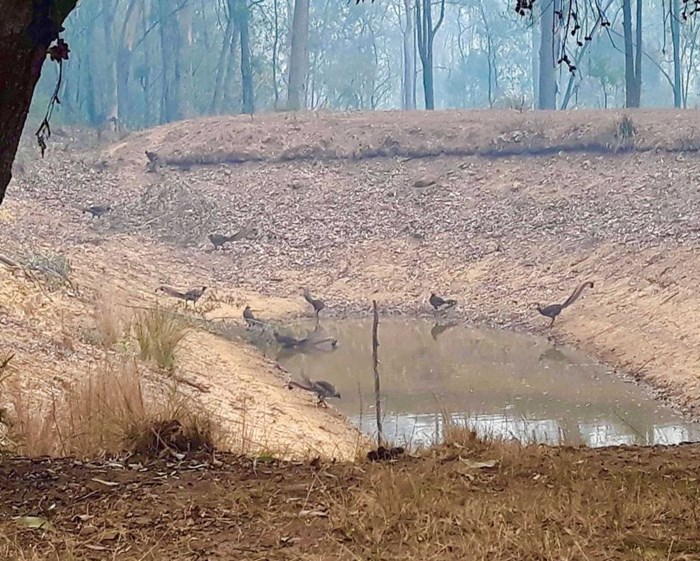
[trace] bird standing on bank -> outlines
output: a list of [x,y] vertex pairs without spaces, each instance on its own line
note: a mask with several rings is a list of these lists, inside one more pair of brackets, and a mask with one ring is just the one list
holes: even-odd
[[192,301],[194,305],[200,299],[208,287],[204,286],[200,288],[193,288],[183,292],[168,286],[162,285],[156,289],[156,292],[161,291],[169,296],[183,300],[186,302]]
[[289,390],[295,387],[317,394],[318,400],[317,405],[321,405],[328,406],[325,400],[331,398],[341,398],[340,394],[333,385],[329,382],[321,380],[313,381],[303,374],[301,374],[302,384],[291,379],[287,385]]
[[254,316],[252,309],[247,304],[243,312],[243,317],[245,320],[248,327],[251,327],[261,322]]
[[319,317],[319,313],[325,308],[325,303],[320,299],[316,299],[311,296],[307,288],[303,288],[303,295],[306,301],[311,304],[316,314],[317,318]]
[[209,234],[208,239],[213,245],[215,250],[223,249],[224,245],[234,240],[234,236],[229,236],[213,233],[215,234]]
[[429,300],[430,305],[437,311],[440,310],[445,310],[455,306],[457,303],[457,301],[453,299],[445,299],[437,295],[432,291]]
[[92,206],[80,208],[83,213],[91,213],[91,218],[99,218],[108,213],[112,210],[112,207],[108,205],[90,205]]
[[536,308],[540,314],[551,319],[549,326],[551,328],[556,318],[564,309],[574,303],[578,299],[585,288],[594,288],[594,283],[591,281],[586,281],[577,287],[569,297],[563,304],[552,304],[542,307],[539,303],[535,303]]

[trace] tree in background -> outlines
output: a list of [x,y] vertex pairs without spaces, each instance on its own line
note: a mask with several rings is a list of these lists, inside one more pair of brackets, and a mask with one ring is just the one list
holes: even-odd
[[305,85],[308,67],[308,52],[307,48],[309,29],[309,0],[295,0],[292,24],[291,43],[291,49],[289,69],[288,96],[288,110],[298,110],[305,106]]
[[437,22],[433,26],[432,5],[431,0],[416,0],[416,17],[417,43],[423,71],[423,87],[424,93],[425,109],[430,110],[435,109],[434,94],[434,81],[433,72],[434,68],[433,51],[434,38],[444,20],[445,8],[445,0],[439,0],[439,14]]
[[539,71],[537,109],[552,110],[556,109],[557,82],[556,73],[558,65],[558,56],[560,49],[560,19],[557,15],[561,13],[561,0],[549,0],[540,4],[540,19],[541,23],[538,67]]
[[642,78],[642,0],[636,0],[636,31],[633,35],[632,0],[623,0],[623,17],[625,68],[625,89],[626,97],[625,106],[629,108],[640,108],[641,100]]
[[[379,0],[358,5],[337,0],[83,0],[71,16],[64,38],[71,44],[70,65],[53,66],[37,84],[43,62],[67,14],[76,6],[76,0],[0,0],[0,58],[6,70],[0,77],[0,201],[4,194],[28,108],[36,124],[42,123],[44,111],[60,98],[62,110],[54,114],[58,124],[118,124],[127,129],[139,129],[191,116],[238,113],[277,108],[289,101],[290,108],[354,110],[416,108],[419,71],[425,107],[583,107],[640,105],[643,73],[644,100],[647,104],[687,106],[698,102],[700,57],[698,20],[693,16],[700,2],[677,0],[643,0],[644,9],[664,17],[646,18],[641,39],[641,3],[630,0],[548,0]],[[52,56],[61,61],[68,53],[66,45],[54,44]],[[45,122],[36,135],[42,142],[49,130]],[[670,52],[666,56],[666,27],[670,21]],[[59,73],[62,80],[54,92]]]

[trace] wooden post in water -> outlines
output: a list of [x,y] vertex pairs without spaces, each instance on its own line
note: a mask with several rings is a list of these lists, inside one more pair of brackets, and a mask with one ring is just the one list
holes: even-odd
[[373,368],[375,387],[375,400],[376,416],[378,446],[381,446],[383,442],[383,434],[381,413],[380,392],[380,378],[378,370],[379,361],[378,360],[378,330],[379,316],[377,302],[373,299],[373,318],[372,341]]

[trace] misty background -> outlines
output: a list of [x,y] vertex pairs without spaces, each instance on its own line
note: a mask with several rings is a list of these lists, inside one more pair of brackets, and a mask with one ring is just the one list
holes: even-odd
[[[679,0],[602,0],[599,5],[609,25],[600,25],[595,3],[583,5],[577,17],[583,27],[576,38],[557,16],[561,0],[537,1],[534,13],[516,14],[513,0],[380,0],[358,4],[335,0],[170,0],[83,0],[67,20],[64,36],[71,48],[59,94],[61,107],[53,116],[57,123],[102,126],[110,121],[126,131],[197,116],[306,108],[316,110],[373,110],[426,108],[426,100],[437,109],[554,107],[561,109],[636,106],[625,94],[636,83],[641,87],[641,107],[696,107],[699,100],[697,82],[699,18],[679,16]],[[34,99],[30,121],[44,111],[56,83],[57,65],[46,65]],[[575,63],[577,72],[571,74],[567,64],[555,64],[562,51]],[[625,30],[624,11],[629,10],[631,27]],[[640,34],[642,49],[638,54],[636,47]],[[564,52],[560,43],[565,35],[567,40]],[[548,100],[542,88],[552,90]],[[626,45],[629,64],[626,75]]]

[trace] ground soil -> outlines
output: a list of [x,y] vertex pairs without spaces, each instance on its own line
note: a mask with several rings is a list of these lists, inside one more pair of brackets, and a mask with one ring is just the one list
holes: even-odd
[[[43,161],[23,148],[0,220],[4,255],[18,261],[35,252],[57,252],[71,258],[73,287],[51,292],[20,274],[1,274],[0,345],[15,352],[13,378],[39,402],[84,375],[109,355],[83,335],[93,327],[96,304],[111,301],[114,309],[167,305],[167,298],[153,293],[161,283],[179,287],[210,286],[197,320],[230,317],[234,336],[224,337],[194,325],[179,356],[179,388],[218,416],[239,438],[241,452],[273,451],[285,457],[353,459],[363,445],[358,434],[331,411],[316,409],[311,398],[285,389],[283,374],[242,336],[241,309],[249,302],[261,318],[281,324],[310,311],[300,294],[302,285],[327,301],[326,315],[363,314],[376,299],[384,313],[428,315],[427,298],[431,289],[460,301],[454,315],[469,323],[524,330],[574,345],[647,385],[689,415],[700,416],[698,273],[697,247],[700,236],[699,145],[700,113],[672,111],[539,113],[467,112],[272,115],[185,121],[130,135],[113,144],[91,147],[84,132],[60,131]],[[674,550],[668,539],[677,529],[685,558],[697,558],[683,529],[690,515],[648,513],[648,525],[617,519],[616,533],[602,525],[586,538],[564,525],[531,550],[521,550],[509,506],[495,502],[490,514],[504,521],[502,554],[538,558],[625,558],[631,550],[643,556]],[[372,531],[371,547],[343,537],[348,528],[322,516],[292,523],[281,518],[271,537],[262,512],[267,500],[254,492],[247,500],[258,537],[245,549],[217,550],[220,557],[302,558],[322,555],[309,544],[332,549],[334,557],[386,558],[401,555],[401,543],[414,538],[389,524],[392,512],[368,525],[393,529]],[[693,448],[570,452],[585,464],[592,458],[639,480],[665,462],[689,473],[696,469]],[[240,492],[219,493],[207,467],[179,490],[180,524],[214,524],[187,509],[197,500],[244,502]],[[596,287],[563,313],[550,331],[532,303],[562,302],[577,283],[592,279]],[[250,225],[255,231],[223,251],[213,251],[205,236],[211,232],[232,233]],[[133,551],[120,550],[123,558],[147,558],[171,538],[161,533],[161,541],[133,541]],[[423,557],[441,557],[474,541],[460,536],[458,545],[441,541],[440,551],[417,548]],[[307,467],[270,472],[298,483],[317,476]],[[80,212],[81,205],[105,203],[115,210],[95,221]],[[230,489],[258,475],[239,468],[221,476]],[[472,484],[479,496],[498,496],[509,484],[483,485]],[[367,490],[352,479],[341,495],[343,504]],[[144,150],[157,151],[161,166],[148,174]],[[113,494],[127,512],[144,496]],[[524,482],[532,505],[548,487]],[[152,385],[168,383],[168,376],[143,366]],[[526,523],[558,526],[547,513]],[[253,527],[224,518],[222,524],[235,524],[238,537]],[[12,544],[36,544],[23,530]],[[278,549],[298,534],[303,538],[289,550]],[[594,488],[595,477],[590,472],[584,486]],[[585,549],[599,535],[599,550]],[[43,489],[60,489],[54,481]]]
[[401,459],[394,463],[325,464],[321,462],[288,464],[227,456],[194,458],[183,462],[140,462],[134,458],[122,461],[83,463],[70,460],[9,459],[0,464],[0,550],[4,559],[210,559],[470,559],[481,560],[542,559],[598,560],[609,559],[661,559],[688,560],[700,558],[700,537],[698,529],[698,446],[596,450],[536,447],[523,449],[500,446],[478,450],[458,446],[434,451],[426,457]]

